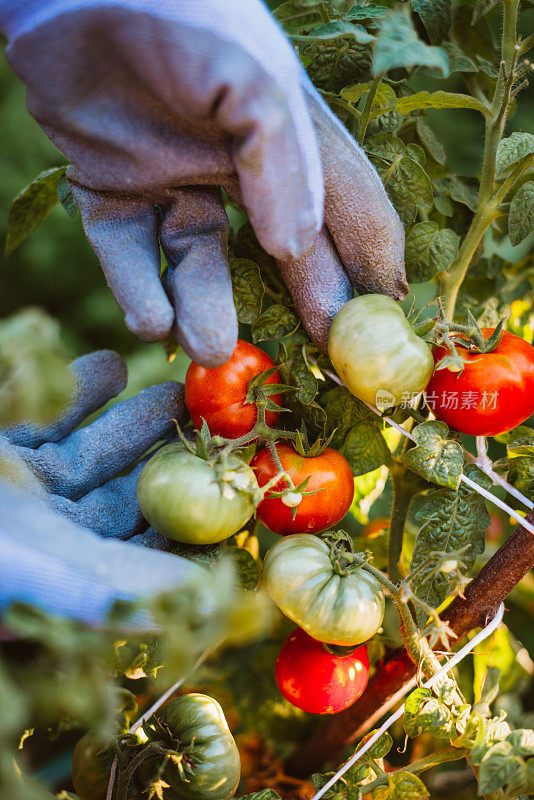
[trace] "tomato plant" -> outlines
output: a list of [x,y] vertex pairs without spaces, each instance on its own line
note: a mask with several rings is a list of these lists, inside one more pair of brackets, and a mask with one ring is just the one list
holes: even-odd
[[235,456],[228,458],[223,468],[199,457],[180,444],[172,443],[161,448],[142,469],[138,484],[138,495],[139,505],[144,516],[159,532],[176,541],[194,544],[208,544],[222,541],[237,532],[251,516],[254,510],[252,495],[256,483],[254,475],[249,466]]
[[[426,400],[431,410],[454,430],[473,435],[492,436],[510,430],[526,420],[534,413],[534,347],[521,338],[505,330],[500,342],[492,351],[485,353],[473,352],[458,343],[456,348],[460,357],[466,360],[461,372],[444,369],[436,370],[426,389]],[[434,357],[436,364],[448,354],[446,348],[435,348]],[[482,328],[482,334],[486,340],[493,332],[494,328]]]
[[295,534],[276,542],[267,553],[263,567],[263,583],[269,595],[283,613],[315,639],[323,642],[345,646],[359,644],[371,638],[381,626],[384,615],[384,597],[381,587],[373,577],[361,569],[351,570],[340,565],[327,543],[318,537],[307,534]]
[[[349,510],[354,494],[354,482],[352,472],[346,459],[338,451],[327,447],[319,456],[307,457],[298,454],[292,446],[284,443],[277,443],[276,448],[282,466],[297,487],[309,477],[304,492],[315,492],[311,495],[304,494],[293,519],[292,509],[283,503],[283,498],[266,496],[258,505],[257,515],[261,522],[273,532],[283,535],[300,532],[317,533],[339,522]],[[276,476],[278,470],[269,448],[263,448],[253,459],[250,465],[254,472],[260,487],[265,485]],[[273,491],[283,491],[287,485],[283,478],[273,487]]]
[[424,389],[432,374],[433,364],[430,348],[415,332],[406,318],[401,307],[390,298],[382,295],[365,295],[353,299],[343,306],[335,317],[330,330],[328,345],[329,354],[336,371],[347,387],[356,397],[368,403],[382,405],[397,405],[405,398],[419,393]]
[[72,754],[72,777],[75,791],[81,800],[106,800],[107,790],[113,756],[111,750],[101,753],[105,745],[101,743],[95,735],[87,732],[77,743]]
[[[185,381],[185,394],[186,404],[195,427],[200,428],[204,419],[213,435],[217,434],[226,438],[237,438],[251,431],[257,419],[257,410],[254,402],[246,402],[248,383],[257,375],[274,367],[274,362],[266,353],[246,341],[238,340],[236,347],[229,361],[220,367],[209,369],[193,361],[188,368]],[[279,416],[278,412],[267,410],[265,416],[266,425],[274,426]],[[280,375],[276,371],[265,380],[266,385],[280,383]],[[280,395],[272,395],[269,399],[280,405]]]
[[349,653],[339,656],[327,651],[322,643],[315,640],[298,627],[288,636],[276,661],[275,670],[277,684],[283,696],[295,706],[309,713],[318,714],[335,714],[353,704],[363,692],[368,682],[369,664],[366,646],[361,646]]
[[[199,693],[181,695],[164,709],[162,719],[178,749],[176,759],[163,757],[165,764],[161,778],[169,786],[164,789],[164,800],[229,800],[236,791],[240,776],[240,759],[238,750],[220,705],[212,698]],[[149,729],[149,736],[154,739],[159,739],[162,732],[158,725]],[[150,776],[150,768],[143,770],[145,779]]]

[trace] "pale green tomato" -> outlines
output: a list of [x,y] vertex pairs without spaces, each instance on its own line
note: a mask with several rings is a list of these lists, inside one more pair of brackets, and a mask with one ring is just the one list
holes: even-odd
[[283,613],[316,640],[327,643],[347,646],[360,644],[371,638],[381,626],[384,615],[384,597],[380,586],[373,576],[360,568],[343,576],[336,572],[331,560],[329,546],[318,537],[308,534],[294,534],[283,538],[272,546],[265,557],[263,568],[263,584],[270,597]]
[[148,462],[143,469],[139,478],[137,490],[139,505],[144,516],[155,529],[169,538],[181,542],[201,545],[219,542],[235,534],[248,520],[255,510],[251,490],[257,488],[257,481],[251,468],[236,457],[229,457],[226,472],[221,476],[212,464],[188,451],[182,444],[172,443],[161,448]]
[[389,297],[374,294],[357,297],[343,306],[334,318],[329,334],[328,347],[330,358],[339,376],[352,394],[363,401],[383,407],[397,405],[422,391],[430,380],[434,367],[431,349],[413,330],[399,305]]

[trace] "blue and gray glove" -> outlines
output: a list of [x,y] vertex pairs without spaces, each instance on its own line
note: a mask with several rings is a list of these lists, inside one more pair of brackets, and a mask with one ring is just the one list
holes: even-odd
[[[59,149],[74,163],[68,173],[88,238],[102,264],[106,277],[132,331],[149,342],[164,338],[171,330],[190,356],[209,367],[228,360],[236,343],[237,325],[227,258],[228,223],[221,198],[221,185],[246,209],[260,243],[277,261],[310,336],[324,348],[332,316],[352,295],[352,286],[363,292],[382,292],[399,300],[407,290],[403,261],[403,228],[371,163],[311,85],[289,41],[260,0],[3,0],[0,5],[0,26],[9,37],[7,55],[15,71],[27,85],[27,107]],[[160,281],[160,244],[171,269],[165,289]],[[160,224],[154,206],[161,210]]]
[[[89,416],[126,387],[126,367],[121,357],[110,351],[99,351],[74,361],[75,399],[66,416],[48,428],[20,425],[4,431],[0,443],[0,474],[26,483],[25,490],[0,479],[0,612],[16,600],[30,603],[51,612],[90,622],[100,622],[116,598],[133,599],[182,585],[200,568],[191,562],[156,549],[168,549],[170,542],[148,526],[137,505],[136,484],[147,450],[176,432],[173,417],[183,424],[186,414],[181,383],[171,382],[146,389],[137,396],[112,406],[85,427],[77,428]],[[27,469],[39,488],[28,484]]]

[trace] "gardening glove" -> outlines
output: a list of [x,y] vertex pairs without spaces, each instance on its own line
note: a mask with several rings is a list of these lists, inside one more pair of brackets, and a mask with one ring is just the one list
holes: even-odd
[[182,425],[186,420],[183,386],[175,381],[147,388],[137,396],[114,405],[85,427],[77,427],[90,415],[125,388],[127,378],[126,367],[121,357],[111,351],[98,351],[76,360],[72,367],[75,390],[75,398],[67,414],[57,422],[46,428],[23,424],[4,430],[0,442],[0,458],[6,472],[27,478],[27,467],[38,480],[41,495],[46,492],[47,504],[74,522],[105,538],[132,539],[160,548],[168,546],[168,540],[148,528],[137,503],[137,480],[147,458],[146,452],[158,442],[176,434],[175,418]]
[[[162,340],[170,331],[193,359],[211,368],[226,362],[233,352],[238,332],[227,259],[228,223],[221,198],[221,185],[245,208],[262,247],[276,258],[309,335],[324,349],[332,316],[352,297],[352,285],[362,292],[382,292],[399,300],[407,290],[403,261],[404,231],[373,166],[311,85],[289,41],[260,0],[27,0],[4,0],[0,5],[0,25],[10,39],[7,54],[12,67],[26,84],[28,108],[52,140],[73,163],[67,173],[88,238],[102,264],[108,282],[132,331],[147,341]],[[165,288],[160,281],[160,244],[170,268]]]
[[[16,600],[27,602],[53,613],[93,622],[101,621],[115,599],[135,599],[182,584],[199,568],[180,557],[155,551],[169,548],[171,543],[147,525],[139,509],[136,492],[138,476],[148,457],[142,458],[150,447],[176,433],[173,417],[183,424],[186,415],[182,384],[171,382],[146,389],[137,396],[113,406],[83,428],[77,426],[125,388],[127,375],[124,361],[112,351],[99,351],[75,360],[72,368],[75,397],[66,415],[47,428],[24,423],[4,430],[0,442],[0,525],[0,611]],[[104,539],[129,539],[128,544]]]

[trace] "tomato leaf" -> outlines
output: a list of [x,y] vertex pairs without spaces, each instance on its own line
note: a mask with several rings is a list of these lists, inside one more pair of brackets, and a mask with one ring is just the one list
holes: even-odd
[[513,745],[507,741],[502,741],[493,745],[484,756],[480,764],[479,781],[479,790],[481,794],[487,794],[495,791],[507,783],[512,776],[522,764],[521,760],[514,752]]
[[280,796],[277,792],[272,789],[264,789],[260,791],[255,792],[240,796],[239,800],[281,800]]
[[445,164],[446,158],[445,149],[430,126],[424,121],[422,116],[417,117],[416,126],[417,132],[420,139],[432,157],[440,164]]
[[522,242],[528,235],[534,231],[534,181],[526,181],[519,189],[512,199],[509,211],[508,222],[508,228],[511,244],[515,246]]
[[473,11],[472,24],[475,25],[481,17],[488,13],[496,6],[499,0],[476,0],[475,10]]
[[385,439],[376,425],[371,421],[362,421],[351,428],[346,437],[340,451],[348,461],[354,476],[359,476],[372,471],[386,463],[391,457]]
[[424,783],[414,774],[400,770],[387,775],[388,785],[377,788],[373,794],[373,800],[422,800],[429,797],[429,792]]
[[349,20],[341,19],[340,20],[332,21],[314,29],[305,35],[294,35],[290,38],[297,44],[305,44],[309,42],[334,40],[343,37],[348,37],[353,39],[360,44],[365,44],[374,40],[374,36],[366,31],[362,25],[356,24],[352,24]]
[[[392,87],[385,83],[381,83],[377,90],[371,106],[371,118],[377,117],[391,110],[395,109],[397,99]],[[355,104],[367,93],[371,87],[371,82],[357,84],[342,89],[340,93],[342,97],[350,103]]]
[[257,564],[255,560],[249,551],[242,547],[229,547],[223,553],[229,556],[236,567],[241,588],[245,590],[251,590],[256,588],[259,578],[259,572]]
[[302,404],[307,405],[312,402],[317,393],[318,387],[317,380],[310,368],[306,356],[305,346],[295,351],[291,361],[291,367],[289,375],[298,389],[297,394],[297,398]]
[[78,206],[73,193],[64,175],[63,175],[58,182],[57,191],[60,202],[69,217],[73,219],[76,215]]
[[239,322],[251,324],[255,322],[260,315],[264,290],[264,286],[258,265],[252,260],[238,257],[230,262],[232,286],[235,307]]
[[372,136],[366,140],[365,149],[383,181],[392,202],[404,223],[409,224],[415,219],[417,207],[430,208],[433,201],[432,185],[428,176],[419,162],[412,157],[419,152],[408,148],[402,140],[390,134],[383,133]]
[[450,30],[452,22],[450,0],[412,0],[412,8],[414,12],[418,13],[428,34],[431,44],[439,44]]
[[[412,557],[411,570],[414,571],[436,551],[453,553],[464,548],[461,559],[465,570],[471,569],[477,556],[484,551],[485,541],[485,531],[490,523],[490,518],[483,499],[480,494],[461,484],[457,492],[447,489],[439,489],[428,495],[415,515],[415,521],[424,523],[418,532]],[[413,579],[412,587],[417,596],[436,609],[454,588],[450,586],[450,578],[440,570],[437,574],[432,561]],[[490,480],[475,468],[466,470],[470,477],[479,482],[487,489],[491,484]]]
[[449,738],[452,734],[454,721],[450,710],[444,702],[434,695],[433,691],[428,688],[421,687],[414,690],[406,700],[403,718],[403,724],[406,734],[412,737],[419,736],[423,731],[438,738]]
[[525,157],[534,153],[534,134],[515,131],[509,137],[502,139],[498,146],[496,164],[497,174],[500,178],[506,170],[514,164],[520,161]]
[[273,305],[266,309],[256,321],[252,325],[252,337],[254,343],[262,341],[279,339],[291,334],[297,329],[300,323],[295,314],[287,307],[280,305]]
[[438,273],[448,268],[457,256],[459,244],[459,236],[453,231],[447,228],[441,229],[435,221],[416,223],[406,236],[405,261],[407,277],[409,282],[421,282],[429,280]]
[[492,114],[488,106],[476,98],[466,94],[446,92],[440,90],[435,92],[421,91],[411,95],[397,99],[396,110],[405,115],[413,111],[423,109],[465,108],[479,111],[483,114],[488,115]]
[[58,190],[58,183],[65,174],[67,167],[61,166],[44,171],[22,190],[12,202],[9,209],[7,235],[5,249],[6,256],[10,255],[21,243],[46,217],[59,201]]
[[438,68],[445,77],[449,71],[448,58],[446,52],[440,48],[426,45],[418,38],[407,8],[401,8],[390,12],[384,19],[376,43],[373,65],[373,74],[396,68],[404,67],[408,68],[417,65],[424,65]]
[[477,191],[472,186],[459,176],[451,176],[453,177],[442,178],[435,180],[434,184],[437,190],[447,194],[455,201],[464,204],[473,212],[476,210],[477,202]]
[[458,487],[463,465],[463,451],[460,444],[447,438],[449,431],[447,426],[444,422],[432,420],[416,426],[412,432],[417,446],[406,451],[402,457],[402,462],[410,469],[427,480],[453,489]]
[[337,449],[341,447],[348,433],[353,426],[363,421],[374,421],[377,417],[361,401],[356,398],[344,387],[338,386],[322,395],[320,401],[327,415],[327,429],[329,434],[334,433],[332,440],[332,446]]
[[350,9],[344,16],[345,19],[370,21],[376,23],[383,18],[387,11],[386,7],[371,4],[369,5],[364,5],[368,0],[356,0],[355,4]]
[[349,44],[344,38],[326,43],[316,43],[306,49],[306,54],[313,59],[306,69],[316,87],[324,91],[337,93],[344,87],[357,81],[368,81],[371,76],[372,50],[369,44],[360,45],[355,42]]
[[[385,757],[391,749],[393,745],[393,740],[389,733],[386,730],[371,747],[367,752],[367,755],[373,759],[379,759]],[[358,748],[366,743],[377,731],[376,729],[370,731],[361,741]]]

